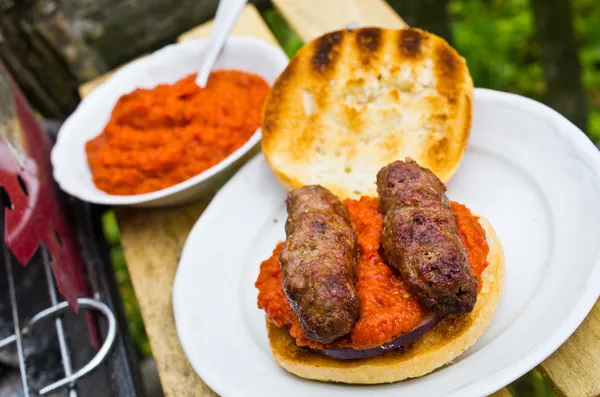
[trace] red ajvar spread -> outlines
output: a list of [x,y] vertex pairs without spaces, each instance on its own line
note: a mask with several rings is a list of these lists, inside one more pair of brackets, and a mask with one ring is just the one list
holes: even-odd
[[478,217],[472,215],[469,209],[463,205],[455,202],[451,202],[451,208],[457,214],[456,219],[457,225],[461,239],[467,251],[467,259],[478,282],[478,292],[481,288],[481,275],[487,266],[487,258],[489,251],[489,247],[487,243],[485,232],[478,221]]
[[236,70],[222,70],[211,73],[206,88],[202,89],[195,84],[195,75],[190,75],[170,85],[163,84],[151,89],[138,89],[121,97],[114,108],[110,119],[101,135],[86,143],[86,152],[94,183],[100,189],[110,194],[127,195],[146,193],[162,189],[184,181],[217,164],[249,140],[259,126],[262,105],[269,91],[269,85],[259,76]]
[[[386,265],[379,253],[380,237],[383,226],[383,216],[377,211],[377,198],[363,197],[359,200],[346,200],[345,204],[348,209],[353,226],[357,233],[361,254],[358,264],[358,275],[357,288],[361,304],[361,312],[360,317],[350,334],[338,340],[327,348],[346,348],[351,347],[358,350],[376,347],[388,342],[411,330],[425,318],[427,311],[410,293],[404,283],[396,272]],[[259,290],[258,301],[259,308],[264,309],[268,320],[280,328],[288,328],[291,336],[295,338],[297,345],[323,349],[324,345],[308,340],[302,333],[299,321],[293,313],[283,290],[281,270],[278,258],[283,243],[279,243],[273,252],[272,256],[261,264],[259,276],[255,284]],[[477,220],[465,206],[452,201],[451,206],[455,213],[460,236],[468,254],[468,262],[481,287],[480,275],[488,264],[486,260],[489,249],[486,241],[485,232]]]

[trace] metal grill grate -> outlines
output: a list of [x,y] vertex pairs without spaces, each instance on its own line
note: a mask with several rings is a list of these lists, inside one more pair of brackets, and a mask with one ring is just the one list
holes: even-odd
[[[80,369],[74,371],[72,367],[72,360],[65,332],[65,326],[61,314],[70,309],[66,301],[59,302],[51,267],[51,258],[45,247],[41,247],[41,255],[50,306],[33,316],[24,326],[20,324],[19,309],[21,303],[17,300],[14,272],[15,261],[5,244],[0,244],[8,288],[8,294],[14,327],[14,334],[0,341],[0,350],[15,344],[22,385],[23,396],[27,397],[37,394],[44,396],[64,388],[68,389],[68,397],[77,397],[76,382],[97,368],[107,357],[110,350],[116,339],[116,318],[108,306],[99,300],[88,298],[78,298],[79,308],[85,310],[94,310],[103,315],[107,323],[107,331],[103,345],[92,359]],[[24,350],[24,340],[32,331],[35,326],[44,321],[52,320],[53,318],[56,331],[64,375],[64,377],[36,391],[28,383],[26,358]],[[0,241],[4,241],[4,211],[7,203],[0,193]]]

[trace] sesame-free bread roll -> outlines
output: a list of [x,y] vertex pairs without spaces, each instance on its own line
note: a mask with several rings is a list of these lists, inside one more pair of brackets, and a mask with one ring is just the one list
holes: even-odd
[[424,167],[431,169],[443,182],[447,182],[457,167],[465,151],[471,125],[473,85],[465,60],[443,39],[419,29],[389,30],[376,27],[331,32],[305,45],[296,55],[274,85],[263,109],[262,148],[267,161],[275,174],[288,189],[319,183],[341,198],[356,198],[362,195],[376,196],[375,176],[382,167],[396,160],[410,157]]

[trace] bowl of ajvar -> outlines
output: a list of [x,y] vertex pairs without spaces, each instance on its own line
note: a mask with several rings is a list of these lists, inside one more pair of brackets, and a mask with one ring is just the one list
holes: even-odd
[[213,193],[242,165],[259,151],[261,107],[272,84],[287,65],[288,59],[279,48],[258,39],[234,36],[229,38],[204,89],[195,84],[195,74],[207,47],[207,39],[193,40],[167,46],[118,70],[104,83],[87,96],[62,126],[51,155],[54,177],[63,191],[82,200],[103,205],[150,207],[182,204]]

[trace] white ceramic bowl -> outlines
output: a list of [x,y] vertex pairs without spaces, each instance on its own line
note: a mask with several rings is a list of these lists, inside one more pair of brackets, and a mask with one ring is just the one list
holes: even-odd
[[[221,162],[205,171],[183,182],[161,190],[144,194],[124,196],[108,194],[97,188],[93,182],[86,158],[85,143],[100,134],[109,120],[113,107],[121,96],[138,88],[151,88],[161,83],[173,83],[187,75],[196,72],[208,43],[207,39],[200,39],[167,46],[144,58],[134,61],[116,72],[113,76],[84,99],[75,111],[66,121],[60,131],[51,155],[54,178],[64,191],[82,200],[94,203],[117,206],[155,207],[179,204],[191,201],[210,191],[214,191],[251,157],[258,152],[261,135],[260,128],[255,132],[249,141]],[[236,69],[258,74],[271,85],[288,64],[288,59],[281,49],[258,39],[247,37],[231,37],[224,48],[214,69]]]

